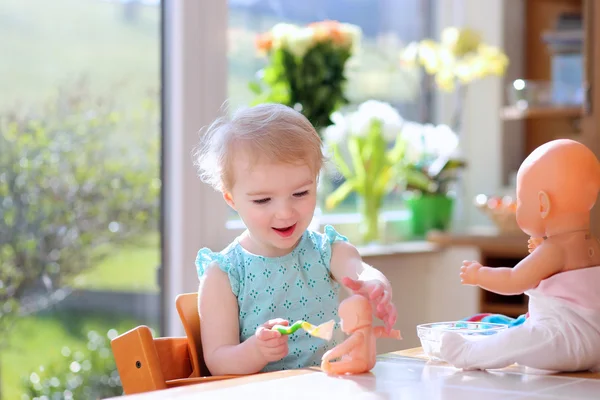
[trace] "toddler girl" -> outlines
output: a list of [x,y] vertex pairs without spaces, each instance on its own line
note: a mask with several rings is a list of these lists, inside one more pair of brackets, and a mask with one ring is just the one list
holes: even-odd
[[301,331],[288,336],[271,329],[275,324],[289,324],[301,319],[317,325],[336,318],[340,282],[352,292],[363,294],[371,300],[374,314],[383,320],[388,331],[396,322],[396,309],[391,302],[392,292],[389,282],[379,271],[363,263],[356,248],[330,226],[326,226],[324,234],[307,230],[315,211],[317,182],[324,159],[319,135],[303,115],[286,106],[275,104],[265,104],[240,110],[229,120],[222,117],[210,126],[202,139],[197,160],[201,178],[221,192],[226,203],[239,214],[247,230],[219,253],[203,247],[197,254],[196,266],[200,280],[199,301],[203,354],[211,375],[247,374],[320,365],[322,355],[340,341],[342,333],[337,328],[330,343]]

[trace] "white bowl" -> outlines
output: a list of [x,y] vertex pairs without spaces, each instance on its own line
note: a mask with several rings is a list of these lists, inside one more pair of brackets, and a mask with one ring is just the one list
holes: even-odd
[[441,360],[440,355],[441,335],[446,332],[456,332],[462,335],[475,339],[483,338],[497,333],[509,327],[505,324],[481,322],[455,321],[449,322],[442,322],[423,324],[417,326],[417,333],[420,340],[423,351],[431,360]]

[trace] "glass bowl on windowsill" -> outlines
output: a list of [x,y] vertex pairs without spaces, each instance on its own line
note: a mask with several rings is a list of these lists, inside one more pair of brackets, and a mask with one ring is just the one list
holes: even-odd
[[484,194],[475,195],[474,203],[476,207],[489,217],[501,234],[508,234],[523,233],[517,223],[516,216],[516,200],[510,196],[488,196]]
[[528,108],[537,107],[550,107],[579,106],[583,103],[584,93],[583,88],[560,82],[540,81],[517,79],[507,86],[507,96],[510,105],[523,110]]
[[428,356],[431,361],[442,361],[440,354],[441,339],[443,334],[447,332],[455,332],[461,335],[469,337],[472,340],[478,340],[497,333],[508,328],[508,325],[504,324],[477,322],[461,321],[453,321],[449,322],[442,322],[422,324],[417,326],[417,332],[424,354]]

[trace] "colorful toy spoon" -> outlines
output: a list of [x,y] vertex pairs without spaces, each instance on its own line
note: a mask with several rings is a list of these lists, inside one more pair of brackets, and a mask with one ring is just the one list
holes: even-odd
[[287,335],[295,333],[299,329],[301,328],[311,335],[328,341],[331,340],[335,324],[335,320],[331,320],[322,324],[315,326],[303,320],[299,320],[290,326],[280,325],[276,325],[272,327],[272,330],[275,330],[279,332],[283,335]]

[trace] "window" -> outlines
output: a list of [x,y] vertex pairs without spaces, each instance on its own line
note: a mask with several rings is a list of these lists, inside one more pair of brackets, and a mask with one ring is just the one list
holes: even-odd
[[[45,398],[41,388],[49,383],[68,398],[67,391],[75,398],[98,398],[121,394],[112,364],[89,361],[93,351],[112,355],[107,337],[144,323],[159,331],[161,318],[160,295],[161,288],[156,279],[161,254],[159,241],[160,171],[160,34],[161,10],[159,1],[55,0],[51,1],[9,0],[0,5],[0,52],[4,55],[0,67],[0,297],[1,398],[21,398],[26,393],[21,378],[27,378],[28,395]],[[96,382],[104,382],[100,393],[83,390],[93,375]],[[77,374],[77,379],[66,380],[70,369]]]
[[[266,62],[257,55],[254,45],[255,36],[270,29],[276,23],[287,22],[301,25],[320,20],[335,20],[359,25],[363,31],[362,50],[357,65],[348,70],[349,85],[348,92],[351,103],[355,105],[369,99],[375,99],[391,103],[405,119],[423,122],[431,120],[432,101],[428,91],[423,90],[427,82],[416,69],[403,69],[399,62],[399,51],[407,43],[432,36],[434,0],[305,0],[300,2],[283,0],[229,0],[229,55],[228,97],[231,109],[249,104],[254,97],[247,85]],[[386,198],[383,211],[396,211],[402,208],[400,193],[391,193]],[[340,206],[327,213],[354,213],[356,209],[356,197],[350,196]],[[343,182],[331,178],[325,185],[331,190]]]

